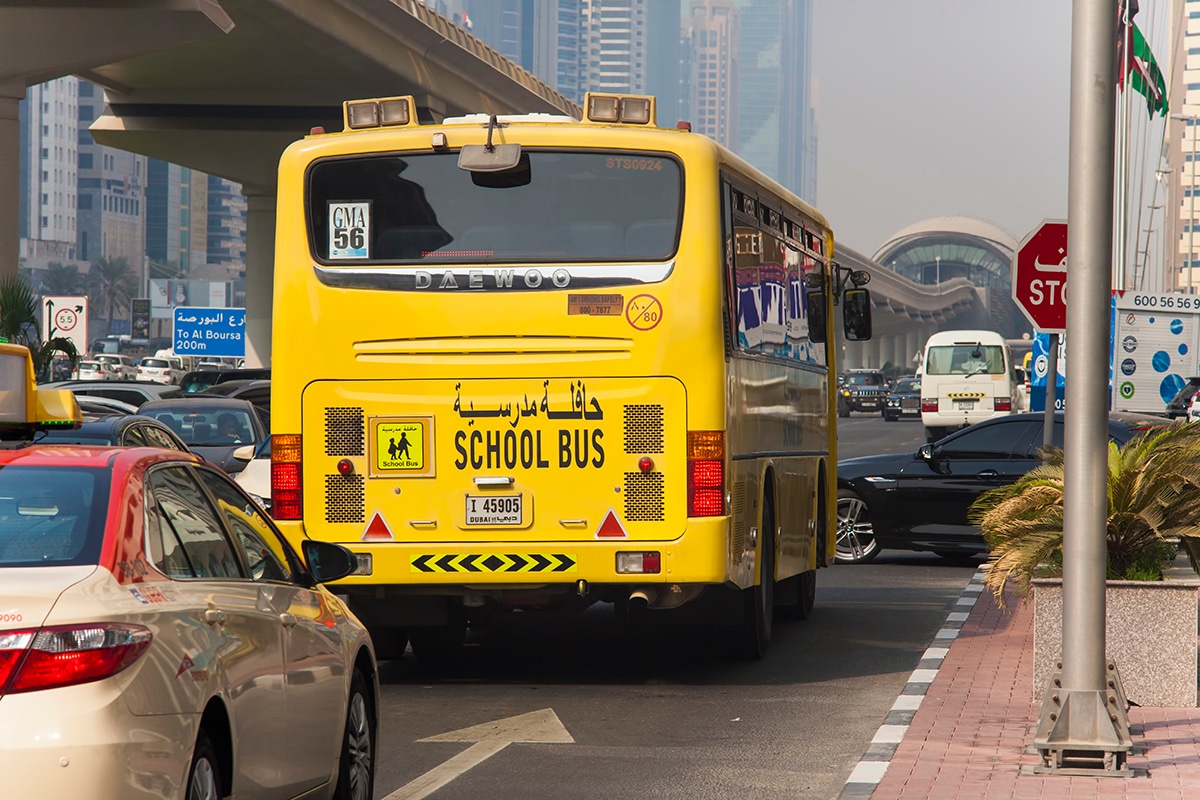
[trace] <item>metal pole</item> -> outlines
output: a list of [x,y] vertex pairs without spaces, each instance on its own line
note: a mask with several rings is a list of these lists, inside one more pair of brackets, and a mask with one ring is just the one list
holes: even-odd
[[1197,186],[1196,175],[1197,141],[1197,117],[1189,117],[1188,124],[1192,127],[1193,141],[1191,176],[1189,180],[1190,188],[1190,216],[1188,229],[1189,233],[1189,245],[1188,280],[1189,294],[1195,294],[1194,278],[1195,256],[1195,227],[1196,223],[1195,208]]
[[1094,382],[1108,374],[1109,313],[1113,256],[1114,134],[1117,19],[1111,0],[1073,0],[1071,53],[1068,212],[1070,283],[1067,308],[1067,343],[1064,440],[1065,464],[1064,503],[1062,673],[1059,687],[1049,685],[1043,699],[1034,740],[1046,771],[1095,767],[1096,774],[1131,774],[1123,768],[1131,745],[1126,710],[1106,685],[1105,610],[1107,488],[1107,393],[1094,391]]
[[1047,370],[1045,390],[1045,403],[1043,437],[1043,446],[1048,447],[1052,445],[1056,411],[1057,389],[1058,353],[1060,345],[1060,338],[1058,333],[1050,333],[1047,357]]

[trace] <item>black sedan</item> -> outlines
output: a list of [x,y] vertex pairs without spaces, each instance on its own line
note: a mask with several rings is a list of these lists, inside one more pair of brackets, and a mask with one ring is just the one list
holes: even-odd
[[189,452],[188,446],[166,425],[152,418],[117,411],[107,413],[85,414],[82,424],[79,428],[54,428],[44,431],[36,440],[36,444],[64,444],[131,447],[158,447],[185,452]]
[[[983,492],[1016,481],[1020,476],[1041,463],[1036,453],[1043,443],[1044,413],[1022,413],[987,420],[954,433],[913,453],[875,455],[838,461],[838,527],[836,557],[840,563],[862,563],[873,559],[881,549],[929,551],[945,556],[963,556],[985,552],[986,548],[979,530],[966,521],[970,504]],[[1115,412],[1109,414],[1108,438],[1120,446],[1141,432],[1175,424],[1163,416]],[[1063,440],[1062,413],[1056,415],[1053,443],[1061,448]]]
[[895,421],[903,417],[909,417],[920,420],[921,414],[920,398],[921,382],[919,378],[902,378],[897,380],[894,386],[889,390],[882,413],[885,421]]
[[148,402],[139,409],[139,414],[155,418],[175,431],[191,451],[201,456],[230,474],[237,474],[247,463],[234,457],[233,452],[247,445],[258,446],[268,435],[268,428],[256,407],[246,400],[207,395],[194,394],[189,396]]

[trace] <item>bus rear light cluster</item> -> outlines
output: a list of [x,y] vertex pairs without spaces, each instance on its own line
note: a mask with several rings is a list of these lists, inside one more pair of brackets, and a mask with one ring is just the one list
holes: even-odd
[[927,412],[934,413],[938,412],[938,398],[921,398],[921,412]]
[[725,439],[723,431],[688,431],[688,466],[687,479],[688,501],[688,517],[721,516],[725,509]]
[[302,482],[301,436],[297,434],[274,434],[271,440],[271,515],[278,520],[302,520],[303,495]]
[[416,120],[414,110],[415,102],[412,96],[395,97],[344,102],[345,127],[349,129],[358,130],[377,127],[387,127],[408,125]]
[[616,557],[616,573],[621,574],[658,574],[661,570],[661,555],[657,550],[647,552],[617,552]]
[[641,125],[655,125],[654,98],[649,96],[633,96],[586,93],[584,105],[587,121],[595,122],[636,124]]
[[1012,409],[1010,397],[994,397],[994,411],[1011,411]]

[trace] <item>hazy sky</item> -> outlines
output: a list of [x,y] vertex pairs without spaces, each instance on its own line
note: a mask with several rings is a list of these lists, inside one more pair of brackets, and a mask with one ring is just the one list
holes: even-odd
[[813,69],[819,153],[817,206],[827,217],[839,242],[868,255],[903,227],[937,216],[966,215],[988,219],[1020,239],[1044,217],[1066,218],[1071,2],[1062,0],[813,0]]

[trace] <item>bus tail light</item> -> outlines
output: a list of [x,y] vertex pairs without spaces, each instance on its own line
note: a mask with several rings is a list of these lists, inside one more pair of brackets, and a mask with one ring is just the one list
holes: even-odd
[[994,397],[994,411],[1011,411],[1011,397]]
[[938,412],[938,398],[921,398],[921,411],[924,412],[934,413]]
[[616,557],[616,570],[618,574],[659,574],[661,569],[661,555],[657,550],[647,552],[617,552]]
[[688,517],[718,516],[724,514],[725,476],[725,437],[723,431],[688,431],[688,470],[687,479],[688,501]]
[[274,434],[271,440],[271,513],[276,520],[302,520],[302,477],[301,436],[297,434]]

